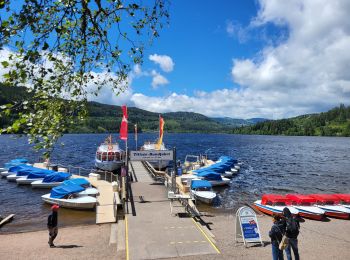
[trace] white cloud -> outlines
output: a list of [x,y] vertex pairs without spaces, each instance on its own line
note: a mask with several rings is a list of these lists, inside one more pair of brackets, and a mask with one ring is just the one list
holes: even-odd
[[157,89],[158,87],[159,86],[169,84],[169,81],[163,76],[154,70],[152,70],[151,74],[153,78],[152,77],[152,82],[151,84],[153,88],[153,89]]
[[[179,111],[194,111],[210,116],[226,116],[247,118],[254,117],[280,118],[315,112],[324,111],[341,103],[350,105],[350,75],[348,71],[350,66],[350,20],[347,16],[350,12],[350,1],[342,0],[333,1],[323,0],[266,1],[261,0],[258,15],[252,21],[249,27],[264,30],[264,26],[271,23],[288,29],[289,34],[283,41],[265,47],[251,59],[234,59],[231,71],[233,80],[239,85],[239,89],[223,89],[210,92],[199,92],[192,96],[174,94],[161,98],[149,97],[139,94],[132,95],[132,99],[136,106],[156,112]],[[233,22],[227,22],[227,34],[233,34],[238,33]]]
[[173,71],[174,65],[175,65],[171,57],[167,56],[168,55],[164,55],[152,54],[154,55],[149,55],[149,59],[155,63],[160,65],[161,69],[165,72],[169,72]]
[[[245,93],[253,92],[257,96],[261,96],[263,106],[272,110],[272,106],[279,107],[279,112],[273,113],[273,117],[278,117],[303,113],[314,112],[344,103],[349,105],[350,97],[350,75],[347,71],[350,65],[350,21],[347,16],[350,11],[350,1],[328,1],[324,0],[310,1],[270,1],[260,0],[261,8],[257,16],[251,23],[255,26],[262,26],[268,23],[289,27],[289,37],[282,43],[274,47],[267,47],[253,59],[234,60],[232,70],[233,80],[245,89]],[[257,106],[253,101],[252,106]]]
[[242,27],[242,25],[236,22],[234,22],[230,20],[229,19],[226,23],[226,31],[229,37],[236,37],[240,43],[243,43],[247,41],[248,39],[248,37],[249,27],[246,28]]

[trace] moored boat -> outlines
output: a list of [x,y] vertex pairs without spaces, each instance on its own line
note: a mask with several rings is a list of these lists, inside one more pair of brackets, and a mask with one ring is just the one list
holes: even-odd
[[95,166],[100,169],[107,171],[114,171],[119,169],[124,163],[125,156],[125,152],[120,148],[118,143],[117,142],[113,143],[111,135],[105,140],[105,142],[98,147],[96,152],[95,159]]
[[218,186],[229,185],[230,181],[230,179],[228,178],[222,177],[221,174],[211,171],[204,171],[206,172],[201,172],[194,175],[198,178],[209,181],[210,182],[212,186]]
[[43,180],[36,180],[31,183],[31,186],[34,188],[50,188],[58,186],[62,184],[63,182],[71,177],[71,174],[63,172],[58,172],[54,174],[50,174],[46,176],[45,176]]
[[258,200],[253,203],[253,206],[258,210],[266,214],[271,215],[282,215],[283,209],[286,207],[291,211],[292,215],[298,215],[299,211],[293,207],[292,207],[286,204],[290,201],[284,196],[276,194],[264,194],[261,200]]
[[84,188],[78,185],[70,184],[72,185],[61,185],[56,187],[51,190],[51,193],[46,194],[42,196],[42,200],[47,203],[52,204],[57,204],[62,207],[68,208],[79,209],[91,209],[95,207],[97,202],[96,198],[89,196],[84,193]]
[[[164,120],[160,115],[159,120],[159,135],[158,139],[154,142],[147,141],[141,146],[140,150],[145,151],[152,151],[156,152],[168,150],[163,142],[163,138]],[[148,161],[154,168],[158,170],[162,170],[168,167],[171,161],[167,160],[157,160],[155,161]]]
[[339,205],[340,201],[340,199],[336,196],[332,194],[309,194],[309,197],[310,196],[316,200],[316,206],[320,208],[325,211],[325,215],[331,217],[339,218],[344,219],[349,219],[350,217],[350,209],[345,207],[341,205]]
[[339,203],[343,206],[347,208],[350,208],[350,194],[334,194],[338,199],[339,197]]
[[290,201],[291,205],[299,211],[299,215],[303,217],[315,220],[322,220],[324,217],[325,211],[316,206],[315,207],[316,202],[317,201],[313,198],[307,195],[297,194],[288,194],[287,193],[286,198]]
[[191,187],[190,192],[193,197],[198,200],[208,204],[211,204],[213,200],[216,196],[216,193],[212,190],[212,186],[210,182],[205,180],[195,179],[194,178],[191,182]]

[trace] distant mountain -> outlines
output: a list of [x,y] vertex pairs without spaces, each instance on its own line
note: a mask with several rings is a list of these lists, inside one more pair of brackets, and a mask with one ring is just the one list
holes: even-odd
[[[120,106],[108,105],[95,102],[88,102],[88,117],[83,123],[79,123],[73,126],[69,131],[71,133],[92,133],[115,132],[119,131],[120,124],[122,117],[122,111]],[[228,133],[232,131],[232,127],[227,126],[201,114],[189,112],[173,112],[171,113],[163,113],[162,116],[165,121],[165,131],[169,132],[208,133]],[[128,107],[128,113],[129,131],[134,131],[134,124],[137,124],[138,130],[140,132],[153,132],[158,131],[159,125],[159,113],[154,113],[134,107]],[[0,106],[9,103],[30,98],[23,88],[17,88],[6,86],[0,84]],[[0,129],[6,127],[12,122],[16,115],[12,115],[9,117],[0,117]]]
[[214,120],[226,126],[234,127],[247,126],[253,125],[257,123],[266,121],[269,119],[261,118],[242,119],[238,119],[227,117],[224,117],[220,118],[211,118]]

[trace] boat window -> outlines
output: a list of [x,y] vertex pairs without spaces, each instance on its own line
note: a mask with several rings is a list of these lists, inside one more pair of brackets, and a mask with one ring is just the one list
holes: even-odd
[[113,161],[114,159],[114,152],[108,152],[108,161]]
[[117,152],[115,154],[115,158],[118,162],[120,159],[120,154],[121,153]]
[[101,161],[106,161],[107,159],[107,154],[108,153],[104,152],[103,151]]

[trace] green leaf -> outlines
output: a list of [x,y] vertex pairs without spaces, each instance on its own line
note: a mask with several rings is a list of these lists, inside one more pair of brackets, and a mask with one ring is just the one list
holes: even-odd
[[9,66],[9,62],[7,61],[2,61],[1,63],[4,68],[7,68]]

